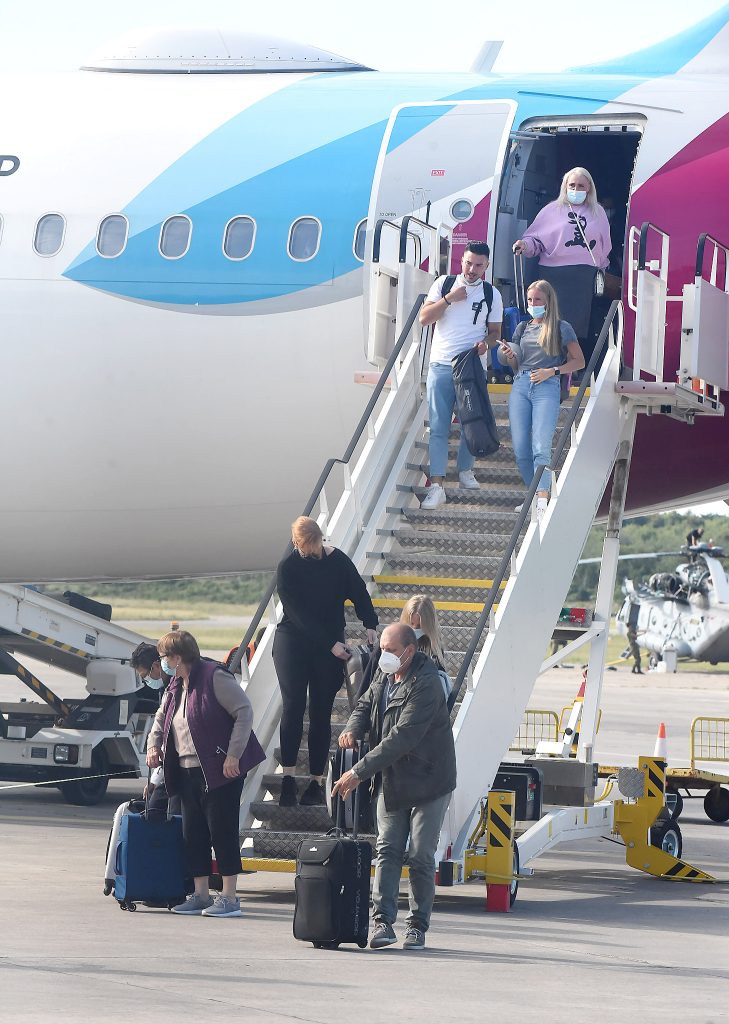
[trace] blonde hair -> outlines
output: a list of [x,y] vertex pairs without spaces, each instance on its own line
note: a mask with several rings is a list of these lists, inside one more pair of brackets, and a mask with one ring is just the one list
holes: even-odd
[[528,289],[527,296],[532,289],[540,289],[546,298],[546,308],[539,336],[538,342],[547,355],[554,357],[562,354],[562,342],[558,302],[556,292],[550,283],[544,280],[538,280],[531,283]]
[[598,202],[595,184],[591,174],[585,167],[575,167],[565,173],[563,177],[558,197],[556,201],[562,205],[571,206],[567,198],[567,180],[574,174],[578,174],[586,178],[590,186],[583,206],[589,208],[592,213],[595,213],[598,207]]
[[305,516],[300,516],[292,523],[291,530],[292,541],[294,546],[319,549],[323,546],[323,537],[322,532],[317,522],[312,518]]
[[157,647],[158,653],[164,657],[171,655],[179,656],[185,664],[191,664],[200,658],[200,651],[197,641],[191,633],[183,630],[170,631],[160,638]]
[[445,666],[445,660],[439,623],[436,610],[431,598],[423,594],[412,596],[406,603],[401,612],[400,621],[409,624],[413,613],[420,615],[420,627],[423,631],[423,636],[418,639],[418,647],[439,662],[441,666]]

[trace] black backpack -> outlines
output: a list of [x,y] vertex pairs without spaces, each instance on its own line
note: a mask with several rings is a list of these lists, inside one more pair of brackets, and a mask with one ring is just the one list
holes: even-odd
[[[476,306],[474,315],[473,324],[475,325],[480,314],[483,304],[487,304],[486,324],[488,320],[492,308],[493,300],[493,287],[488,281],[482,280],[484,297]],[[457,278],[457,275],[449,275],[445,277],[441,290],[441,296],[444,297],[450,292]]]

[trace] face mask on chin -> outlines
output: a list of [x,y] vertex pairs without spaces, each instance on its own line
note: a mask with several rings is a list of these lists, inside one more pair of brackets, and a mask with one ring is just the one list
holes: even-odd
[[164,682],[161,677],[160,679],[155,679],[148,675],[144,681],[144,683],[151,689],[157,691],[161,690],[164,685]]
[[424,634],[424,630],[420,628],[414,628],[414,632],[417,639],[420,639]]

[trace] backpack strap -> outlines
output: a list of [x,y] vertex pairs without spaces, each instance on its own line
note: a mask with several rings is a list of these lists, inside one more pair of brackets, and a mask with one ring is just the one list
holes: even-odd
[[517,325],[512,336],[511,341],[515,343],[519,343],[524,332],[526,325],[528,321],[522,320]]
[[482,281],[484,297],[475,307],[473,322],[474,326],[476,324],[484,303],[487,303],[486,325],[488,331],[488,318],[491,311],[493,300],[493,288],[491,284],[485,280]]
[[447,275],[444,279],[441,289],[441,296],[444,297],[451,291],[456,280],[456,275]]

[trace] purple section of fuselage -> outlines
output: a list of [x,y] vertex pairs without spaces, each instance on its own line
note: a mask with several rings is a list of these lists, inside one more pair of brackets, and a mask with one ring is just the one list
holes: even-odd
[[[728,114],[716,122],[679,152],[653,175],[634,193],[631,201],[629,223],[639,229],[644,221],[651,221],[670,235],[668,295],[680,295],[684,284],[693,281],[699,233],[707,231],[729,246],[729,206],[723,193],[724,184],[729,180],[729,118]],[[687,497],[726,484],[729,495],[729,418],[699,418],[693,427],[662,417],[652,418],[641,416],[638,423],[626,510],[649,506],[683,494]],[[680,350],[681,303],[669,302],[667,312],[666,354],[664,380],[675,379]],[[634,316],[626,307],[626,364],[631,365]],[[658,256],[656,238],[649,243],[648,258]]]

